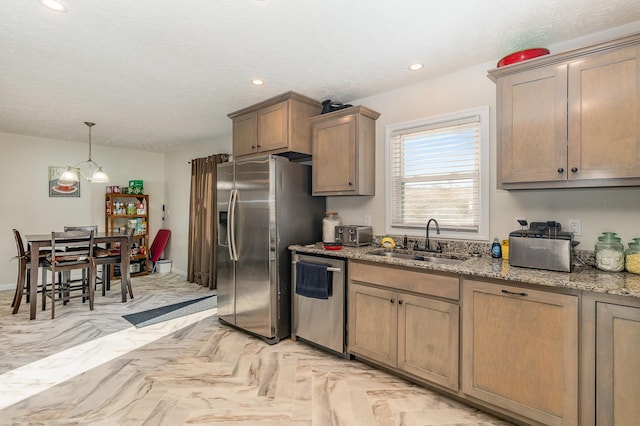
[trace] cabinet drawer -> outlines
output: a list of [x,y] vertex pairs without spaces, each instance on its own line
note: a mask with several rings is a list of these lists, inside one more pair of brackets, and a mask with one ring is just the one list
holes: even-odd
[[434,273],[388,265],[380,266],[373,264],[351,261],[349,265],[349,273],[350,279],[388,287],[395,289],[450,299],[459,300],[459,278],[455,276]]

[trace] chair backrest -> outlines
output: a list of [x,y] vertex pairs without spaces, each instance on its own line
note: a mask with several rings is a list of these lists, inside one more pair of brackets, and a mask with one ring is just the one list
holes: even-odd
[[13,229],[14,236],[16,243],[18,255],[18,258],[26,258],[26,252],[25,250],[23,241],[20,233],[17,229]]
[[94,236],[98,231],[98,225],[90,225],[88,226],[64,226],[64,231],[94,231]]
[[165,248],[171,233],[171,231],[166,229],[160,229],[157,233],[154,239],[150,248],[150,258],[153,262],[157,262],[160,258],[164,249]]
[[69,255],[67,251],[62,250],[76,247],[80,247],[87,250],[87,257],[94,257],[94,231],[73,230],[75,231],[53,232],[51,234],[51,242],[52,256]]

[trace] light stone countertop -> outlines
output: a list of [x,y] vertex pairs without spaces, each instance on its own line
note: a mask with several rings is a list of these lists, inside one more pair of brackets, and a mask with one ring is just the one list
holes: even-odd
[[[421,261],[372,255],[368,252],[383,250],[375,246],[356,247],[344,247],[340,250],[325,250],[321,242],[314,245],[291,245],[288,249],[300,253],[317,254],[327,256],[380,263],[428,270],[448,272],[470,277],[490,278],[553,287],[640,298],[640,275],[623,272],[614,273],[601,271],[591,266],[576,266],[572,273],[550,271],[509,266],[508,261],[493,259],[486,255],[479,257],[473,257],[466,254],[454,253],[462,257],[468,257],[466,261],[455,264],[437,264]],[[419,255],[424,255],[424,252],[415,252]]]

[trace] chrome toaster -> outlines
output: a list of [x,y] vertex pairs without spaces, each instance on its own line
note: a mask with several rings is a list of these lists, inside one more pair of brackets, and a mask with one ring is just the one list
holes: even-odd
[[513,266],[542,269],[556,271],[567,272],[571,272],[573,264],[573,251],[574,241],[572,232],[561,232],[559,224],[555,227],[549,227],[537,226],[535,222],[531,224],[532,229],[512,231],[509,235],[509,264]]
[[345,246],[351,246],[355,247],[368,245],[371,244],[373,235],[371,226],[349,225],[341,225],[335,227],[335,241]]

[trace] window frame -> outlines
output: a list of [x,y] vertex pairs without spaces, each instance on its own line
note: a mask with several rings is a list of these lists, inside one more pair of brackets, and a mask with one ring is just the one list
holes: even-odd
[[436,126],[440,124],[444,127],[448,127],[454,122],[478,116],[480,129],[479,144],[479,218],[479,226],[477,230],[455,231],[442,230],[438,238],[445,239],[471,240],[478,241],[489,241],[490,172],[490,107],[486,105],[441,115],[427,117],[420,119],[388,125],[386,127],[385,152],[385,185],[387,201],[385,205],[385,233],[395,235],[405,235],[425,238],[426,221],[423,228],[397,227],[392,225],[392,137],[394,133],[405,131],[409,132],[413,129],[417,129],[428,126]]

